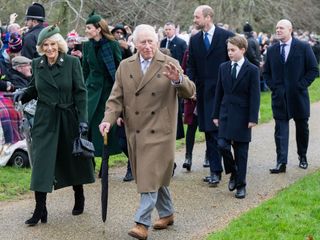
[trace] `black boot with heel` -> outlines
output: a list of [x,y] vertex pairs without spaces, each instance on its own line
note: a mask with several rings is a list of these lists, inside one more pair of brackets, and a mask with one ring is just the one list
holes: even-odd
[[41,220],[42,223],[47,223],[47,215],[48,215],[46,207],[46,199],[47,193],[41,192],[37,192],[36,190],[35,194],[36,206],[32,217],[26,221],[24,223],[30,226],[34,226]]
[[192,161],[192,154],[190,154],[186,153],[185,158],[185,162],[184,162],[182,167],[185,168],[186,168],[187,171],[191,171]]
[[83,190],[83,185],[74,185],[73,188],[74,192],[75,202],[74,207],[72,211],[72,215],[79,215],[83,213],[84,209],[84,204],[85,200]]

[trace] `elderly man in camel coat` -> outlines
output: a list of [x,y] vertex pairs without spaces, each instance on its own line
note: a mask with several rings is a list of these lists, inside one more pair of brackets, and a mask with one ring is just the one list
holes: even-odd
[[163,229],[173,224],[173,205],[168,188],[173,170],[175,150],[175,142],[177,121],[178,97],[189,98],[195,94],[195,85],[185,76],[178,62],[174,59],[161,53],[158,49],[158,38],[152,26],[142,24],[136,27],[133,36],[137,50],[137,54],[122,61],[116,73],[116,80],[106,106],[105,116],[99,127],[101,133],[108,132],[111,125],[115,123],[118,117],[122,114],[127,135],[129,157],[138,191],[141,195],[140,205],[135,216],[136,226],[127,233],[133,237],[140,239],[147,239],[148,233],[148,228],[151,224],[151,213],[155,206],[158,211],[160,219],[153,224],[153,229]]

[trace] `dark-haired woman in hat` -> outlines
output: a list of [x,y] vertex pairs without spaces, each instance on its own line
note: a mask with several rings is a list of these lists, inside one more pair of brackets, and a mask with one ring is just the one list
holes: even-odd
[[72,155],[73,143],[74,139],[79,136],[79,132],[85,133],[87,126],[87,94],[83,79],[82,69],[79,60],[75,57],[65,54],[68,50],[66,42],[60,34],[60,29],[56,26],[50,26],[43,29],[39,35],[37,45],[37,51],[42,56],[33,60],[32,65],[32,74],[31,82],[28,88],[20,94],[15,95],[15,101],[21,100],[22,102],[26,102],[32,99],[38,99],[37,107],[34,119],[34,124],[32,130],[32,155],[33,164],[31,180],[31,190],[35,191],[36,206],[32,217],[25,222],[28,226],[34,226],[41,220],[42,223],[47,223],[46,195],[54,189],[58,189],[69,186],[73,186],[75,199],[75,203],[72,212],[73,215],[78,215],[82,213],[84,208],[84,203],[83,184],[94,182],[94,172],[93,165],[91,160],[78,159]]
[[[105,109],[105,104],[109,96],[114,83],[115,75],[116,70],[122,58],[121,50],[119,45],[109,30],[107,23],[103,18],[93,12],[86,21],[86,28],[85,32],[90,41],[83,43],[83,54],[82,63],[85,82],[88,93],[88,119],[89,127],[88,138],[94,143],[95,151],[95,156],[102,156],[103,140],[99,131],[98,126],[103,118]],[[109,133],[109,140],[110,154],[115,154],[121,152],[118,143],[116,131],[114,127]]]

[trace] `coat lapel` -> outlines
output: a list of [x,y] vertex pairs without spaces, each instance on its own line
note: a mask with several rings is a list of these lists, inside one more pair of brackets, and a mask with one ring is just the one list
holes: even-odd
[[[138,87],[137,92],[141,90],[147,83],[151,81],[156,73],[162,68],[162,64],[164,61],[165,60],[163,55],[157,50],[153,59],[147,71],[143,77]],[[139,71],[141,72],[141,68]]]
[[[57,89],[58,89],[57,83],[52,75],[53,72],[49,70],[49,67],[45,56],[42,56],[37,66],[39,72],[39,76],[50,85]],[[65,61],[64,58],[64,54],[59,54],[56,65],[57,64],[61,69],[63,66]],[[60,74],[60,70],[59,72],[56,74]]]
[[240,72],[239,72],[235,82],[232,87],[232,91],[236,88],[239,83],[240,82],[247,71],[247,68],[249,64],[248,65],[248,61],[246,58],[240,70]]
[[296,48],[296,41],[293,37],[292,40],[290,48],[289,55],[288,55],[286,63],[292,59]]
[[129,77],[134,81],[135,85],[135,89],[137,89],[143,77],[143,72],[142,74],[140,63],[140,59],[138,54],[136,54],[136,57],[129,60],[129,73],[130,73]]
[[214,35],[213,36],[209,50],[207,51],[207,55],[209,55],[214,48],[220,46],[221,37],[220,36],[220,29],[219,27],[215,27]]

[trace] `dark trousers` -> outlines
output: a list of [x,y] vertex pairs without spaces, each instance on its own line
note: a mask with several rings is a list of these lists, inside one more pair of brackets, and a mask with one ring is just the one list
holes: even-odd
[[221,160],[221,156],[218,150],[218,142],[217,144],[218,136],[218,131],[211,131],[209,132],[205,132],[205,135],[207,150],[206,154],[208,158],[210,167],[210,172],[213,173],[220,173],[223,171],[222,166]]
[[[241,142],[233,141],[231,144],[231,141],[223,138],[219,138],[218,141],[218,145],[219,151],[223,157],[224,165],[226,173],[226,174],[231,173],[236,179],[236,188],[246,186],[247,161],[248,157],[249,142]],[[231,150],[231,146],[232,146],[234,154],[234,157],[232,154]]]
[[[274,136],[276,145],[277,161],[278,164],[281,163],[287,164],[288,158],[288,152],[289,130],[289,120],[279,120],[275,119],[275,132]],[[308,147],[309,137],[308,118],[306,119],[294,119],[295,123],[296,130],[296,134],[297,152],[300,157],[306,157],[306,155]]]
[[192,154],[195,140],[195,136],[198,125],[198,119],[196,115],[194,113],[193,115],[193,119],[191,124],[188,124],[187,130],[186,133],[186,155],[187,155],[191,156]]

